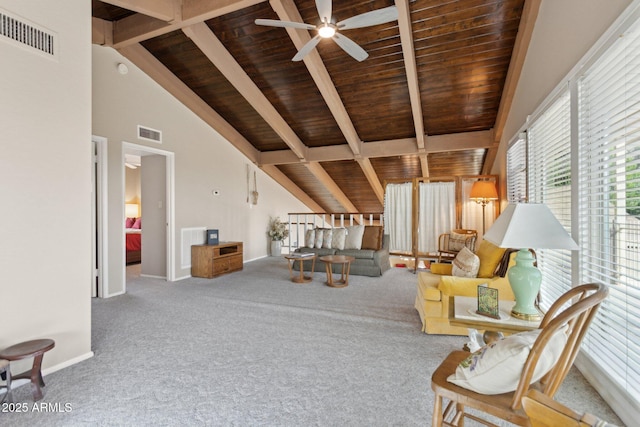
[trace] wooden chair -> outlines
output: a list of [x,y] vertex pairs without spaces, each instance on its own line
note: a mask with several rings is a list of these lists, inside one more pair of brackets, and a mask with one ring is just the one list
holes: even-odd
[[555,427],[559,426],[572,427],[606,427],[604,426],[614,427],[613,425],[601,420],[597,417],[589,413],[579,414],[562,404],[535,389],[531,389],[522,400],[522,404],[525,412],[529,418],[532,427]]
[[[454,257],[461,250],[463,245],[465,246],[473,252],[475,252],[475,245],[477,237],[477,231],[468,229],[454,229],[448,233],[444,233],[439,236],[438,243],[438,262],[442,261],[443,256],[450,258]],[[452,238],[452,233],[456,233],[458,235],[465,235],[463,243],[458,239]]]
[[[580,344],[600,304],[608,294],[607,286],[594,284],[584,284],[569,290],[554,302],[540,324],[541,331],[534,344],[525,362],[515,391],[508,393],[488,395],[475,392],[448,382],[447,378],[456,371],[458,364],[469,356],[468,352],[460,351],[452,352],[433,373],[431,386],[435,394],[432,426],[463,426],[465,417],[488,426],[497,426],[475,414],[465,412],[466,407],[500,418],[517,425],[532,426],[522,407],[522,399],[531,388],[537,389],[552,399],[572,366],[579,350]],[[535,368],[545,347],[559,329],[567,325],[567,341],[557,362],[538,382],[531,384]],[[443,408],[444,398],[449,400],[447,406]]]

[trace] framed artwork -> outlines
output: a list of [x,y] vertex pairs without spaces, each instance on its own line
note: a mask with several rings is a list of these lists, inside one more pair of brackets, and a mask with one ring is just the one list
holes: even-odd
[[476,313],[496,319],[500,319],[498,299],[498,289],[489,287],[485,284],[478,286],[477,293],[477,309]]

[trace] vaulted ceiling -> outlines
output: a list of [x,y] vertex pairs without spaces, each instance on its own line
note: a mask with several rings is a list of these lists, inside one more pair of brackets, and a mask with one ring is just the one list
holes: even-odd
[[314,36],[316,31],[255,25],[258,18],[318,24],[319,18],[314,0],[92,0],[93,20],[93,43],[115,48],[210,125],[252,161],[315,212],[382,212],[384,181],[400,179],[487,174],[491,170],[541,0],[333,0],[333,21],[395,5],[398,12],[398,20],[365,28],[345,30],[344,34],[362,47],[370,56],[359,63],[331,40],[322,40],[300,63],[291,60],[298,50]]

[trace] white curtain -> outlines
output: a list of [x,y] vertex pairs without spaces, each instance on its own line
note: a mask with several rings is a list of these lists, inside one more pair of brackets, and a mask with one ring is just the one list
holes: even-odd
[[456,226],[456,215],[455,182],[443,182],[441,183],[419,183],[419,198],[420,202],[419,209],[418,244],[418,251],[422,253],[437,252],[437,241],[440,234],[448,232]]
[[[471,189],[476,180],[462,180],[462,218],[461,225],[463,229],[472,229],[477,231],[478,235],[476,246],[478,249],[478,244],[483,237],[483,213],[481,204],[469,199]],[[485,212],[485,218],[486,230],[490,230],[489,229],[495,220],[495,206],[493,200],[486,205]]]
[[399,184],[387,184],[385,192],[384,207],[384,218],[385,234],[390,235],[390,251],[395,252],[411,252],[412,250],[412,182]]

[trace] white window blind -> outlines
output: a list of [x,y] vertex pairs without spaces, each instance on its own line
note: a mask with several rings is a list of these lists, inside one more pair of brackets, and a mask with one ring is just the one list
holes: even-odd
[[527,199],[527,150],[526,133],[522,133],[521,137],[512,144],[508,149],[506,157],[507,165],[507,199],[509,203],[525,202]]
[[580,189],[579,193],[580,265],[580,282],[601,282],[610,286],[610,296],[604,301],[583,345],[583,350],[618,384],[636,401],[640,401],[640,137],[640,31],[636,22],[579,80],[579,111],[580,143],[579,166]]
[[[570,122],[570,96],[567,88],[541,116],[534,121],[527,131],[528,147],[528,202],[546,204],[564,227],[569,231],[571,230],[571,153]],[[566,250],[551,250],[543,249],[536,249],[538,266],[542,273],[543,282],[541,287],[542,307],[546,310],[558,297],[571,288],[571,252]]]

